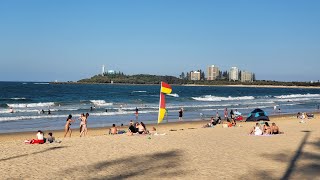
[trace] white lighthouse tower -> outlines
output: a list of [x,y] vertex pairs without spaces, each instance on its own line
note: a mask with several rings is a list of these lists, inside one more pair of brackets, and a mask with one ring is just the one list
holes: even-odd
[[105,71],[105,65],[102,65],[102,75],[104,75]]

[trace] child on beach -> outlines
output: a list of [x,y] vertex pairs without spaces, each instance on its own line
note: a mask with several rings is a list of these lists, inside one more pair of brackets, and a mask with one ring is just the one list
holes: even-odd
[[49,132],[48,134],[48,138],[46,140],[47,143],[61,143],[61,141],[60,140],[56,140],[55,137],[54,137],[52,132]]

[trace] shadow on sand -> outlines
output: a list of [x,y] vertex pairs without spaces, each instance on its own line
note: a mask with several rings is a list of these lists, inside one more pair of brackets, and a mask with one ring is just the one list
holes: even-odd
[[0,162],[14,159],[23,157],[31,155],[34,155],[47,152],[50,151],[51,151],[59,149],[65,148],[68,146],[59,146],[55,147],[51,147],[44,150],[28,154],[24,154],[11,157],[0,159]]
[[182,161],[182,155],[181,151],[176,150],[172,151],[162,152],[157,153],[141,155],[130,156],[122,158],[112,160],[108,161],[104,161],[90,165],[82,166],[75,168],[70,169],[64,172],[60,175],[63,177],[67,174],[71,177],[77,177],[76,175],[81,172],[85,174],[85,179],[107,179],[111,180],[131,178],[138,178],[144,176],[152,178],[159,177],[157,178],[163,177],[167,178],[174,177],[178,174],[182,174],[186,175],[188,173],[181,169]]
[[[279,179],[283,180],[296,179],[315,179],[320,177],[320,155],[304,151],[304,147],[309,145],[314,147],[320,149],[320,139],[316,142],[308,142],[311,132],[309,131],[300,131],[305,133],[300,143],[300,144],[295,153],[291,158],[287,153],[271,154],[267,154],[261,155],[267,159],[271,159],[278,162],[289,162],[286,170],[281,178],[272,176],[272,172],[270,172],[263,170],[259,170],[253,174],[247,175],[245,177],[254,177],[257,179]],[[297,163],[302,160],[307,163],[303,165],[298,166]]]

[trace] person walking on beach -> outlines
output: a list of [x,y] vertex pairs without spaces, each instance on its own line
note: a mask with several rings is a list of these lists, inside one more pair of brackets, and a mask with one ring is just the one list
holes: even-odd
[[72,120],[72,115],[70,114],[67,119],[66,121],[65,128],[65,133],[64,137],[66,137],[67,134],[70,133],[69,137],[71,137],[72,131],[70,127],[72,122],[75,122],[75,120]]
[[182,120],[183,116],[183,108],[180,108],[179,113],[179,121],[182,121],[183,119]]
[[82,137],[82,134],[83,136],[86,128],[86,118],[84,114],[85,113],[82,113],[79,119],[80,121],[80,137]]

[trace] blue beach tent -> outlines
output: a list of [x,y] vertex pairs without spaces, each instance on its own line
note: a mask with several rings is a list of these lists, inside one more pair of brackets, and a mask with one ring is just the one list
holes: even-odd
[[247,121],[258,121],[262,120],[265,121],[269,121],[269,117],[268,117],[267,113],[260,109],[256,109],[254,110],[250,113],[249,114],[246,120]]

